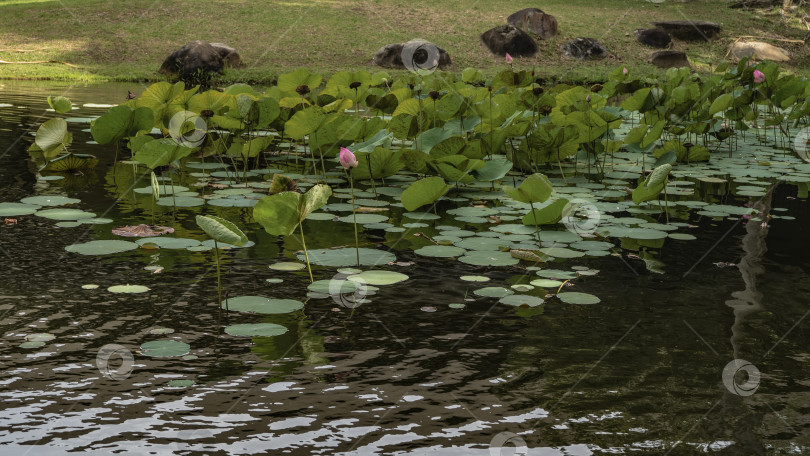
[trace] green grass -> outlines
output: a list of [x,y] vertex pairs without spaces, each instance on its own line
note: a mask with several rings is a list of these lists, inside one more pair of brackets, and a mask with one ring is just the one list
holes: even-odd
[[[28,1],[20,0],[0,0],[0,59],[8,61],[56,60],[80,66],[75,68],[60,64],[0,64],[0,78],[21,78],[87,81],[120,80],[162,80],[157,71],[163,59],[173,50],[194,39],[223,42],[235,47],[249,67],[241,70],[228,70],[220,82],[240,81],[267,84],[280,74],[302,66],[327,75],[342,70],[377,70],[370,59],[382,45],[420,37],[431,41],[450,52],[457,72],[470,65],[491,74],[505,67],[502,59],[494,57],[479,43],[478,34],[504,22],[507,15],[537,2],[519,0],[296,0],[269,2],[246,0],[193,1],[117,0]],[[766,39],[804,39],[809,31],[796,20],[783,20],[778,13],[761,14],[726,8],[724,0],[708,0],[686,3],[676,0],[656,4],[643,0],[546,0],[541,7],[558,18],[560,35],[554,39],[540,42],[540,51],[535,58],[516,60],[516,68],[535,68],[538,76],[570,82],[602,81],[617,65],[652,73],[657,70],[646,62],[651,51],[636,42],[631,32],[653,20],[686,19],[711,20],[723,24],[722,37],[709,43],[675,42],[675,48],[686,51],[697,70],[706,70],[723,58],[729,45],[740,35],[752,35]],[[577,36],[591,36],[603,42],[614,56],[597,62],[572,61],[559,56],[558,45]],[[772,42],[794,52],[794,62],[785,68],[803,74],[810,74],[810,54],[805,44]]]

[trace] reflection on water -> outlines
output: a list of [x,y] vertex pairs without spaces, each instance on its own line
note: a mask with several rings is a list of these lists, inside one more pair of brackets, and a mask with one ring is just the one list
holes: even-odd
[[[538,313],[496,304],[495,299],[474,297],[463,310],[449,309],[446,304],[464,301],[477,286],[459,287],[458,276],[487,273],[495,283],[518,283],[527,271],[517,268],[483,268],[414,256],[407,242],[395,249],[400,271],[412,276],[403,286],[380,287],[369,303],[351,313],[328,299],[310,299],[303,313],[258,317],[250,321],[282,324],[290,330],[282,336],[250,340],[218,336],[212,253],[165,249],[132,251],[105,257],[65,255],[64,246],[109,236],[110,224],[61,229],[42,217],[20,217],[17,225],[0,226],[4,278],[0,286],[1,454],[44,455],[78,451],[94,454],[156,454],[489,455],[503,444],[503,454],[576,455],[641,452],[652,454],[800,454],[808,448],[808,336],[802,318],[807,311],[809,242],[802,229],[808,222],[806,200],[788,200],[797,190],[783,183],[763,205],[786,207],[796,220],[774,220],[769,228],[732,221],[700,221],[698,240],[659,251],[660,273],[649,272],[648,260],[609,256],[572,262],[603,271],[583,283],[603,301],[590,307],[549,303]],[[115,220],[115,226],[148,222],[154,208],[129,189],[140,186],[128,165],[111,166],[111,155],[77,184],[38,181],[24,160],[33,129],[47,118],[45,95],[65,94],[81,107],[72,113],[80,119],[100,115],[104,110],[83,103],[116,103],[137,86],[115,84],[86,87],[3,81],[0,90],[0,201],[12,201],[41,192],[60,193],[83,200],[79,207]],[[266,267],[301,248],[294,237],[278,241],[251,226],[255,248],[224,252],[225,286],[235,295],[306,296],[307,273],[278,273]],[[722,385],[723,366],[736,357],[753,362],[763,375],[758,391],[747,397],[732,394]],[[145,357],[137,352],[142,343],[165,337],[191,345],[190,359]],[[313,249],[329,245],[334,237],[352,239],[351,224],[311,223]],[[132,353],[133,365],[113,359],[104,373],[97,366],[98,351],[113,343]],[[176,213],[177,236],[201,238],[192,218],[200,207]],[[90,140],[87,123],[71,123],[76,151],[107,153],[83,143]],[[107,285],[146,284],[152,292],[132,295],[106,293]],[[56,338],[37,349],[20,348],[26,334],[51,333]],[[249,208],[223,208],[223,216],[248,224]],[[155,208],[158,223],[172,223],[172,207]],[[244,322],[242,316],[227,314],[225,324]],[[175,331],[166,336],[149,334],[157,327]],[[177,380],[193,380],[192,386],[174,387]],[[737,263],[738,267],[717,268],[719,262]],[[101,284],[96,290],[82,290],[83,284]],[[164,268],[157,274],[143,268],[150,265]],[[280,285],[265,282],[272,277],[284,279]],[[437,312],[421,312],[423,306],[436,306]],[[335,271],[315,270],[326,279]]]

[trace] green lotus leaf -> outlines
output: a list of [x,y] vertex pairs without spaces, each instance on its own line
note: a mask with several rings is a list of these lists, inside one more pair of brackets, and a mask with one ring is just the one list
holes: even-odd
[[518,188],[510,186],[503,186],[502,189],[514,200],[526,203],[543,202],[549,198],[553,189],[550,180],[543,174],[539,173],[535,173],[524,180]]
[[445,183],[444,179],[440,177],[429,177],[420,180],[413,183],[405,190],[401,196],[401,201],[404,207],[409,211],[413,211],[424,205],[433,203],[443,196],[452,186]]
[[276,324],[266,323],[256,323],[254,324],[238,324],[225,327],[224,330],[229,335],[241,337],[268,337],[280,335],[285,333],[288,331],[286,327]]
[[190,347],[188,344],[174,340],[157,340],[144,343],[140,347],[141,354],[154,357],[171,357],[182,356],[190,352]]
[[212,216],[196,215],[196,224],[210,237],[217,241],[237,246],[241,246],[248,242],[246,235],[233,223],[220,217]]

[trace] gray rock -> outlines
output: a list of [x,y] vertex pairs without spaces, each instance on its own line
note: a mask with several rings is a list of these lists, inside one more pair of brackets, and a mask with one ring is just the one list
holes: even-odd
[[246,66],[243,62],[238,52],[233,48],[225,44],[221,43],[210,43],[217,51],[220,55],[223,61],[223,66],[226,68],[243,68]]
[[661,29],[655,28],[651,29],[635,29],[634,34],[635,38],[641,43],[648,46],[656,48],[666,48],[671,45],[671,39],[668,33]]
[[189,43],[171,53],[164,61],[158,71],[162,74],[189,82],[201,82],[210,78],[213,73],[222,74],[225,67],[230,66],[238,67],[244,65],[236,51],[231,47],[218,43],[213,44],[198,40]]
[[661,68],[684,67],[682,66],[690,67],[689,62],[685,53],[681,51],[669,50],[665,50],[661,51],[656,51],[652,53],[649,62]]
[[680,21],[669,21],[653,22],[652,24],[668,33],[673,37],[683,40],[692,41],[707,41],[720,33],[721,29],[720,25],[714,22],[682,20]]
[[481,34],[480,38],[484,45],[494,54],[500,56],[504,56],[507,52],[513,57],[530,57],[536,54],[538,50],[538,46],[535,40],[525,32],[514,26],[508,24],[495,27]]
[[763,42],[751,41],[746,42],[742,41],[738,41],[731,46],[731,54],[738,59],[745,57],[751,57],[757,60],[786,61],[790,60],[789,54],[783,49]]
[[450,55],[443,49],[427,41],[419,39],[415,39],[405,43],[395,43],[384,46],[376,52],[373,58],[374,64],[386,68],[418,70],[445,69],[452,65],[452,61]]
[[592,38],[587,38],[579,37],[561,44],[560,49],[564,56],[575,59],[599,59],[607,57],[607,50],[603,44]]
[[555,17],[545,13],[541,10],[536,8],[526,8],[508,16],[507,23],[516,27],[528,33],[532,33],[541,39],[546,40],[551,38],[557,35],[558,25]]

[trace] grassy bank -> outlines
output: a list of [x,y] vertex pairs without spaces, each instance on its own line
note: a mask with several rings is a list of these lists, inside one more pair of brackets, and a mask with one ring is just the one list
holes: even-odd
[[[504,22],[507,15],[537,2],[497,0],[310,0],[306,2],[270,2],[226,0],[204,2],[185,0],[158,3],[153,0],[90,0],[48,1],[0,0],[0,61],[55,61],[73,64],[0,64],[0,78],[26,78],[91,81],[114,80],[161,80],[156,71],[168,53],[187,42],[197,39],[227,43],[239,51],[249,68],[227,71],[221,82],[242,81],[268,84],[280,74],[301,66],[329,75],[339,70],[377,69],[370,60],[380,46],[421,36],[449,51],[457,71],[472,66],[491,74],[504,66],[502,59],[494,57],[478,41],[479,33]],[[541,7],[559,20],[560,36],[540,43],[541,50],[535,58],[516,60],[516,68],[536,68],[538,75],[572,82],[601,80],[619,64],[645,71],[656,71],[646,61],[651,50],[637,43],[631,32],[636,28],[649,26],[650,21],[691,19],[716,21],[724,25],[721,37],[709,43],[675,42],[675,48],[686,51],[697,70],[705,69],[722,59],[731,43],[741,34],[766,39],[803,39],[809,34],[803,23],[769,12],[762,14],[727,8],[723,0],[698,0],[686,3],[676,0],[654,3],[644,0],[546,0]],[[560,43],[578,36],[592,36],[603,42],[614,56],[598,62],[576,62],[561,57],[557,49]],[[784,68],[810,75],[810,55],[805,44],[772,41],[794,53],[795,60]]]

